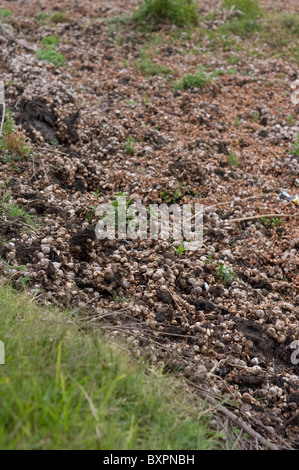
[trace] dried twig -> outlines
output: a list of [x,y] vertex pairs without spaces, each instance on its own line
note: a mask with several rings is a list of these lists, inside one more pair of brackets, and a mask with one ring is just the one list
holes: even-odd
[[269,218],[289,217],[295,217],[299,215],[299,213],[293,214],[287,214],[282,213],[278,214],[264,214],[253,216],[239,218],[231,219],[227,219],[228,222],[234,222],[250,220],[263,218],[265,217]]
[[[197,390],[200,396],[210,404],[218,408],[217,410],[251,437],[259,442],[264,448],[272,450],[281,450],[281,447],[277,446],[277,445],[270,442],[264,437],[257,432],[258,431],[253,430],[251,426],[240,418],[235,414],[223,406],[210,396],[200,387],[196,385],[191,381],[187,379],[184,379],[189,383]],[[292,449],[287,443],[286,445],[288,449]]]

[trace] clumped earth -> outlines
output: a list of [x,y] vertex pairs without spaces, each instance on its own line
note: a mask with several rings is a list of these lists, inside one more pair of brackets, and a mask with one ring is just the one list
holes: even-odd
[[[17,131],[23,130],[32,153],[19,158],[2,151],[0,173],[1,188],[0,253],[1,276],[44,302],[80,308],[94,318],[100,327],[110,328],[113,335],[125,335],[134,351],[155,362],[163,361],[166,370],[184,375],[192,383],[216,397],[225,398],[229,408],[274,444],[299,448],[299,365],[291,361],[295,341],[299,339],[298,207],[278,197],[283,189],[294,195],[298,192],[299,144],[299,107],[291,102],[291,84],[297,78],[299,55],[298,29],[293,35],[289,26],[274,40],[270,29],[235,35],[217,31],[232,20],[217,0],[202,7],[199,27],[187,31],[166,23],[151,29],[139,26],[132,19],[135,1],[47,2],[47,10],[41,10],[40,2],[3,2],[3,8],[13,11],[0,22],[0,74],[5,84],[6,102],[15,117]],[[204,244],[196,252],[179,250],[179,244],[170,240],[98,240],[95,235],[96,208],[99,203],[114,200],[119,193],[124,193],[133,201],[141,199],[143,203],[202,203],[204,207]],[[261,5],[279,21],[279,12],[298,13],[296,2],[267,2]],[[200,65],[208,78],[203,88],[182,86],[183,76],[195,74]],[[65,62],[38,60],[37,49],[48,48],[65,58]],[[55,40],[41,42],[45,36],[60,38]]]

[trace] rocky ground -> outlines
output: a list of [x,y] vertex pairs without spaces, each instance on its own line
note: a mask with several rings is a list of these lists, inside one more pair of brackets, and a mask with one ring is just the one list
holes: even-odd
[[[5,82],[6,102],[27,139],[32,152],[22,158],[10,158],[2,151],[0,172],[2,207],[0,223],[1,276],[46,302],[81,309],[103,328],[109,328],[112,335],[124,335],[137,355],[143,354],[153,362],[164,362],[166,370],[185,375],[194,384],[216,397],[225,397],[229,408],[272,442],[282,446],[299,447],[299,366],[290,361],[295,341],[299,339],[298,206],[278,198],[283,189],[295,195],[299,186],[299,151],[291,153],[299,133],[299,107],[291,102],[291,84],[297,77],[299,54],[298,36],[271,39],[271,32],[262,38],[257,35],[248,38],[217,36],[217,28],[230,20],[217,1],[205,4],[199,29],[184,31],[166,24],[152,31],[138,28],[130,16],[136,5],[134,1],[86,2],[48,1],[44,10],[40,1],[3,1],[3,7],[12,10],[12,14],[0,22],[0,78]],[[199,250],[176,253],[171,240],[98,240],[95,236],[95,209],[99,203],[114,200],[120,191],[133,201],[140,198],[145,205],[152,203],[202,203],[204,207],[204,244]],[[200,64],[209,72],[222,71],[201,89],[176,89],[173,85],[186,74],[194,73]],[[60,41],[54,48],[67,59],[61,67],[37,59],[36,51],[42,47],[40,42],[46,35],[55,35]],[[268,1],[263,3],[266,10],[298,12],[296,2]],[[67,16],[57,23],[39,13],[65,11]]]

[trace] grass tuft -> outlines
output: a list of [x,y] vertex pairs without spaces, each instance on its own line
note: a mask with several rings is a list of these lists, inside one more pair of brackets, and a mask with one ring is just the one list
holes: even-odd
[[3,126],[2,135],[0,139],[0,149],[6,153],[5,161],[15,160],[19,160],[29,154],[31,150],[26,144],[25,139],[23,132],[15,129],[15,122],[11,112],[7,107],[5,115],[5,121]]
[[179,90],[188,89],[198,88],[202,88],[206,85],[211,81],[213,77],[207,73],[205,71],[204,67],[200,66],[196,72],[197,73],[191,74],[187,74],[174,85],[174,88]]
[[40,42],[44,45],[53,46],[59,44],[60,40],[61,39],[54,35],[47,35],[42,38]]
[[199,17],[197,2],[193,0],[145,0],[140,5],[134,16],[135,20],[139,22],[151,22],[156,24],[158,23],[169,22],[178,26],[196,25],[198,23]]
[[138,67],[146,77],[150,77],[159,75],[160,76],[168,77],[170,75],[174,75],[174,71],[170,68],[166,66],[157,64],[152,61],[146,54],[145,52],[142,52],[140,58],[139,62],[137,64]]
[[247,18],[255,18],[262,13],[258,0],[223,0],[223,7],[229,9],[233,7],[233,6],[238,10],[242,12]]
[[66,60],[64,56],[53,48],[52,44],[51,46],[46,46],[46,47],[42,49],[38,49],[35,54],[38,60],[45,60],[49,62],[58,67],[63,66]]

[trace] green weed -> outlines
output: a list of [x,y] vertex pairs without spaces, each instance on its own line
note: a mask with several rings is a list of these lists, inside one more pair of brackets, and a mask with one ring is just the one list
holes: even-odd
[[20,160],[31,152],[30,148],[26,145],[26,141],[23,132],[15,129],[15,121],[13,116],[9,108],[6,108],[5,120],[2,131],[2,136],[0,139],[0,149],[6,153],[4,160],[4,162],[16,160]]
[[198,23],[199,16],[197,2],[193,0],[145,0],[140,4],[139,8],[134,15],[135,20],[139,22],[149,22],[155,24],[165,22],[169,22],[179,26],[183,26],[194,25]]
[[44,60],[49,62],[58,67],[60,67],[64,65],[65,61],[66,60],[64,56],[53,48],[53,46],[46,46],[46,47],[42,49],[38,49],[35,53],[36,56],[38,60]]
[[239,161],[237,157],[235,156],[233,151],[231,151],[228,156],[227,162],[229,166],[235,166],[239,165]]

